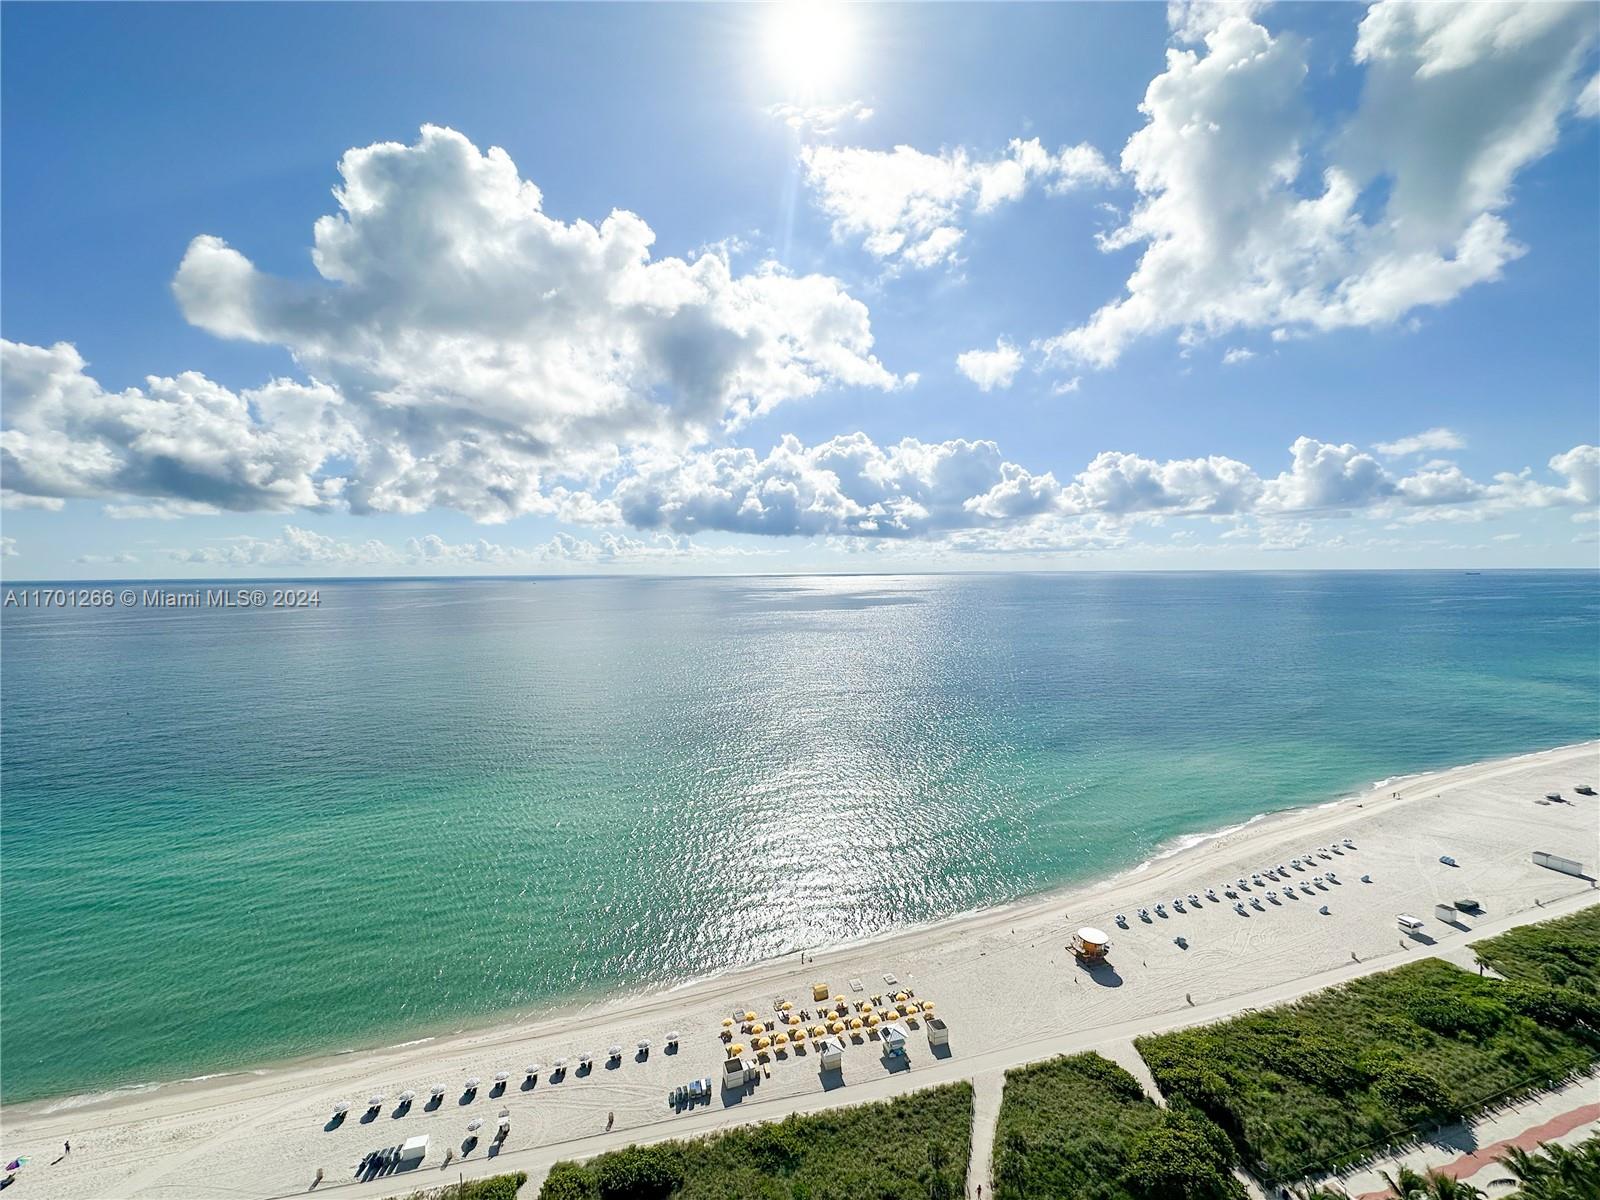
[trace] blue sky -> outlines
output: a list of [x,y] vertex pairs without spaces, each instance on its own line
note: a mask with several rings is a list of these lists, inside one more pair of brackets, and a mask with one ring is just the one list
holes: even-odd
[[4,573],[10,578],[511,572],[1595,565],[1600,466],[1600,207],[1595,79],[1600,12],[1591,5],[1410,6],[1376,5],[598,6],[4,5],[3,10]]

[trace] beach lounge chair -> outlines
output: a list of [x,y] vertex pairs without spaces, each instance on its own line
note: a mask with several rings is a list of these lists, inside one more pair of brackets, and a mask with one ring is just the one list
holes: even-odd
[[1125,915],[1120,913],[1116,915],[1115,920],[1116,924],[1121,928],[1126,929],[1128,926],[1128,922]]
[[1148,923],[1151,919],[1149,911],[1144,908],[1139,908],[1137,915],[1141,920]]

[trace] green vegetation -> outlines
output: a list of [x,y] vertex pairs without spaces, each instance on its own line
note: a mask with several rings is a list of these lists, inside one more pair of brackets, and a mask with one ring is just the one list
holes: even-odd
[[1577,1146],[1570,1148],[1551,1143],[1542,1143],[1536,1151],[1529,1152],[1514,1148],[1499,1160],[1517,1180],[1520,1185],[1510,1200],[1591,1200],[1600,1194],[1600,1134],[1595,1134]]
[[1569,916],[1519,928],[1476,944],[1474,949],[1479,960],[1500,974],[1519,982],[1571,989],[1590,997],[1600,997],[1600,905],[1593,905]]
[[520,1189],[527,1182],[527,1173],[519,1171],[513,1174],[504,1174],[447,1185],[440,1188],[417,1191],[410,1196],[408,1200],[515,1200]]
[[1167,1111],[1153,1104],[1133,1075],[1098,1055],[1087,1053],[1008,1071],[996,1136],[994,1174],[995,1200],[1233,1200],[1244,1193],[1229,1171],[1236,1156],[1226,1134],[1194,1109]]
[[1401,1139],[1420,1126],[1462,1117],[1496,1098],[1551,1085],[1600,1059],[1600,1025],[1593,1000],[1573,990],[1535,982],[1487,980],[1432,958],[1316,994],[1289,1006],[1244,1015],[1223,1023],[1139,1039],[1136,1044],[1169,1101],[1196,1106],[1228,1133],[1253,1173],[1272,1185],[1348,1164]]
[[707,1138],[628,1148],[583,1163],[557,1163],[540,1192],[540,1200],[946,1200],[955,1200],[962,1195],[970,1150],[972,1095],[970,1084],[962,1083],[905,1095],[888,1102],[863,1105],[730,1130]]

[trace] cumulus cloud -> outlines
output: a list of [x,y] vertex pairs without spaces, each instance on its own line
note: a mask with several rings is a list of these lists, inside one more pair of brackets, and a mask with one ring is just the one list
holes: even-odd
[[981,392],[1009,388],[1022,364],[1022,356],[1020,350],[1002,337],[998,340],[994,351],[972,350],[959,354],[956,361],[957,369],[977,386]]
[[[1120,160],[1140,196],[1126,223],[1101,239],[1104,250],[1143,247],[1123,295],[1043,345],[1057,361],[1109,368],[1137,339],[1176,330],[1190,343],[1236,330],[1266,328],[1280,335],[1389,324],[1421,307],[1442,305],[1476,284],[1492,280],[1523,251],[1502,216],[1517,172],[1552,148],[1561,116],[1579,96],[1577,74],[1596,38],[1592,6],[1581,3],[1421,4],[1382,0],[1369,8],[1359,29],[1353,60],[1365,71],[1360,106],[1344,126],[1324,137],[1307,104],[1305,47],[1293,37],[1276,37],[1251,18],[1252,7],[1205,3],[1172,9],[1180,40],[1203,40],[1203,48],[1173,48],[1140,107],[1147,123],[1128,140]],[[1320,177],[1308,178],[1311,163],[1321,164]]]
[[324,384],[274,380],[262,388],[235,393],[196,373],[147,378],[144,387],[109,393],[85,372],[85,363],[73,346],[61,342],[46,348],[0,340],[0,384],[7,400],[0,416],[0,470],[9,493],[50,501],[87,496],[157,497],[217,509],[247,511],[321,507],[340,496],[345,480],[325,468],[334,457],[354,451],[359,441],[340,395]]
[[1239,347],[1229,348],[1224,354],[1221,361],[1223,365],[1236,365],[1246,362],[1255,357],[1255,352],[1247,348]]
[[1037,138],[1012,140],[1004,153],[989,159],[977,158],[961,146],[932,155],[902,144],[887,152],[856,147],[808,146],[800,154],[806,181],[822,211],[831,218],[834,237],[842,241],[859,241],[867,253],[893,267],[925,268],[958,261],[968,215],[988,213],[1021,197],[1035,184],[1053,192],[1114,182],[1116,174],[1096,149],[1086,144],[1064,147],[1051,154]]
[[[574,564],[599,566],[747,555],[755,552],[740,548],[709,548],[682,537],[658,536],[645,540],[609,532],[591,540],[563,532],[545,543],[531,547],[517,547],[479,539],[453,543],[435,534],[410,537],[399,546],[376,539],[355,540],[338,538],[288,524],[277,537],[244,536],[220,539],[203,546],[168,550],[168,557],[181,563],[228,569],[261,568],[466,568],[495,567],[510,571],[547,566],[565,567]],[[111,559],[85,555],[79,562],[133,562],[133,557],[124,555]]]
[[1443,427],[1434,427],[1417,434],[1399,438],[1393,441],[1375,443],[1373,448],[1386,457],[1402,457],[1420,453],[1457,450],[1465,447],[1465,439],[1453,430]]
[[16,539],[10,536],[0,536],[0,557],[10,557],[17,556]]
[[1600,117],[1600,74],[1592,75],[1581,90],[1573,105],[1573,112],[1579,117],[1589,119]]
[[737,275],[725,253],[652,259],[653,232],[641,217],[618,209],[598,224],[559,221],[543,212],[543,194],[498,147],[484,152],[453,130],[426,125],[415,144],[382,143],[348,151],[339,163],[338,212],[315,222],[312,256],[319,278],[311,283],[274,278],[214,235],[192,240],[172,285],[187,319],[218,336],[285,346],[306,369],[338,390],[361,436],[344,496],[355,511],[416,512],[441,504],[489,521],[546,510],[550,479],[603,473],[630,446],[685,446],[830,386],[884,390],[902,383],[873,356],[869,312],[830,277],[793,275],[770,263]]
[[861,100],[829,105],[801,105],[789,103],[774,104],[765,109],[768,115],[780,120],[792,130],[803,136],[829,137],[838,132],[841,127],[867,122],[874,114],[874,110]]

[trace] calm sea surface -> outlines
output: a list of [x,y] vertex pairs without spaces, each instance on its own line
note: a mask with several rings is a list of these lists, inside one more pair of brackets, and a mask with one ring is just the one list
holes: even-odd
[[1366,787],[1378,778],[1600,736],[1600,593],[1594,573],[1376,573],[389,582],[323,584],[314,611],[7,611],[3,617],[3,872],[0,876],[0,1087],[9,1101],[190,1075],[427,1033],[621,987],[674,982],[777,954],[868,935],[1126,869],[1177,838]]

